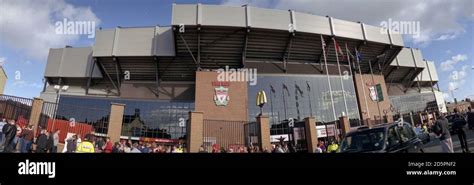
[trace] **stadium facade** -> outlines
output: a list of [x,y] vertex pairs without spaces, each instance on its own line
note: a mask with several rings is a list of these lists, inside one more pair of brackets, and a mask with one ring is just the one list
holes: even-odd
[[[171,26],[161,26],[105,29],[96,31],[96,40],[92,47],[78,48],[70,47],[50,49],[45,75],[46,82],[41,97],[44,101],[55,102],[58,96],[55,85],[68,86],[67,91],[61,91],[57,118],[68,119],[73,117],[81,123],[108,116],[108,111],[92,116],[85,117],[87,108],[109,109],[111,104],[125,104],[119,130],[122,137],[144,137],[170,139],[180,139],[192,135],[187,127],[179,124],[184,119],[189,121],[191,112],[200,112],[204,120],[255,122],[261,110],[254,104],[258,91],[265,91],[268,100],[262,112],[269,117],[271,136],[286,133],[281,125],[291,119],[301,121],[308,117],[314,117],[316,124],[337,122],[341,116],[348,118],[351,126],[369,125],[392,121],[400,116],[438,110],[446,111],[442,94],[437,86],[438,77],[434,63],[425,59],[419,49],[405,47],[401,35],[370,25],[292,11],[273,10],[246,6],[240,7],[194,4],[173,4]],[[257,69],[256,85],[243,81],[218,81],[217,69]],[[86,108],[72,110],[68,105],[73,105]],[[111,130],[114,124],[109,123],[106,129]]]

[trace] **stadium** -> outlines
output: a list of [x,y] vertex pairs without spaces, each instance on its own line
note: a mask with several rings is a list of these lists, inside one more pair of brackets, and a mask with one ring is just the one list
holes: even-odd
[[[187,146],[188,151],[196,153],[200,145],[217,145],[225,147],[256,145],[265,148],[281,139],[290,141],[302,151],[312,151],[318,139],[337,138],[352,129],[362,125],[370,126],[388,122],[401,118],[412,124],[432,121],[432,111],[446,111],[445,102],[437,84],[438,77],[434,63],[425,59],[419,49],[405,47],[401,35],[380,27],[342,20],[327,16],[320,16],[292,11],[265,9],[248,6],[237,7],[196,4],[173,4],[171,26],[120,27],[96,30],[94,46],[81,48],[68,46],[61,48],[50,49],[44,76],[46,82],[40,98],[34,100],[33,104],[43,108],[31,112],[30,122],[51,129],[57,128],[66,129],[61,136],[63,141],[67,133],[79,128],[71,128],[71,120],[80,125],[89,126],[99,136],[107,136],[114,140],[127,139],[165,143],[181,143]],[[240,69],[256,70],[255,84],[247,81],[218,80],[218,72],[224,69]],[[261,91],[265,91],[264,104],[261,108],[254,103]]]

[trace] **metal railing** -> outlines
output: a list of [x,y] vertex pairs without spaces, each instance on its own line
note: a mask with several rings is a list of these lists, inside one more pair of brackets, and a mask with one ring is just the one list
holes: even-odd
[[259,136],[260,131],[260,127],[255,123],[248,123],[245,121],[236,121],[216,120],[212,120],[204,119],[203,122],[203,146],[209,150],[216,146],[223,149],[228,150],[232,149],[236,151],[245,147],[254,146],[258,146],[260,142]]
[[28,124],[30,118],[32,106],[33,99],[19,97],[7,95],[0,95],[0,118],[4,118],[8,120],[16,120],[17,122],[20,126],[24,126]]

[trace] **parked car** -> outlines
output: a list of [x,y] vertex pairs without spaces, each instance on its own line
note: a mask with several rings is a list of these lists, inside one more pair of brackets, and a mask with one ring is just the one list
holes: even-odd
[[393,123],[378,125],[372,128],[362,127],[355,131],[348,133],[344,138],[339,149],[339,152],[344,153],[416,153],[423,152],[423,142],[416,134],[413,127],[409,124],[405,122],[400,123]]

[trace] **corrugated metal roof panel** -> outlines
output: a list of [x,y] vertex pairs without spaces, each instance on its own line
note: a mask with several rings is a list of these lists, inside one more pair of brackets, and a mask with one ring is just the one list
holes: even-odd
[[291,23],[291,19],[289,11],[275,10],[259,8],[256,8],[252,7],[251,12],[250,18],[252,27],[259,28],[269,29],[280,30],[284,30],[288,31],[289,29],[289,24]]
[[315,33],[319,34],[330,35],[331,33],[330,27],[329,20],[327,17],[317,16],[312,15],[303,13],[295,12],[296,21],[297,27],[297,32]]
[[[221,6],[217,5],[205,5],[207,6],[202,6],[202,23],[203,25],[214,26],[224,26],[245,27],[246,25],[246,20],[245,9],[240,7]],[[233,15],[231,16],[221,16],[223,15]]]
[[115,34],[115,29],[110,29],[108,30],[97,30],[96,33],[96,40],[93,47],[93,56],[96,57],[107,56],[111,56],[113,51],[113,45]]
[[360,40],[364,40],[362,29],[360,24],[348,21],[336,19],[333,18],[333,23],[335,34],[335,35],[340,37],[351,38]]
[[377,27],[369,25],[364,25],[365,27],[365,29],[367,40],[371,40],[372,41],[386,44],[390,44],[390,39],[387,30],[380,28],[382,27]]
[[[67,48],[51,49],[46,67],[45,77],[53,77],[76,78],[84,78],[89,77],[93,62],[92,59],[92,48],[88,47],[84,48]],[[92,78],[103,78],[96,64]]]

